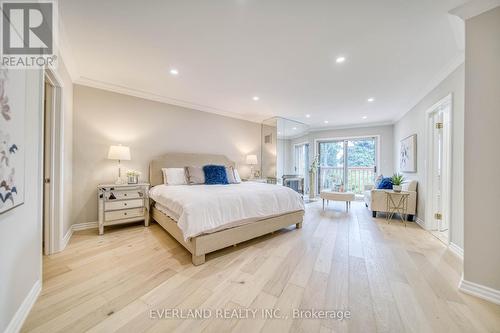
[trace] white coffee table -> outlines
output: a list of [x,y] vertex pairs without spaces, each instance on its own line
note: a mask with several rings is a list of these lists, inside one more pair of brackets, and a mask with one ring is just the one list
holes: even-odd
[[349,211],[349,209],[351,205],[351,201],[355,201],[355,194],[352,192],[341,192],[329,191],[325,190],[320,193],[320,197],[323,201],[323,211],[325,208],[325,201],[326,199],[328,205],[329,200],[330,201],[345,201],[346,203],[346,211]]

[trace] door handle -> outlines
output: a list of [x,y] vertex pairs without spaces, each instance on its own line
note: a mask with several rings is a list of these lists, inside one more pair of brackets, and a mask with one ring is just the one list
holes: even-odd
[[44,184],[49,184],[50,182],[50,178],[44,178]]

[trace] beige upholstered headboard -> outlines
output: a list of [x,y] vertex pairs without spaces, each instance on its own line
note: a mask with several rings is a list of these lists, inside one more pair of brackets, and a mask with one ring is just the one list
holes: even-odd
[[152,160],[150,164],[149,175],[149,181],[152,187],[163,183],[162,168],[170,168],[190,166],[203,166],[209,164],[213,164],[229,166],[235,166],[235,163],[223,155],[207,154],[172,153],[167,153]]

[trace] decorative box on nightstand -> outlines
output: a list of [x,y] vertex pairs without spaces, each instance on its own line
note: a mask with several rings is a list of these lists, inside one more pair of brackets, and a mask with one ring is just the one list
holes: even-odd
[[121,185],[111,184],[105,184],[99,185],[97,193],[98,197],[98,214],[99,234],[103,235],[105,226],[134,222],[144,220],[145,227],[149,225],[149,198],[148,193],[150,184],[146,183],[140,183],[138,184],[125,184]]

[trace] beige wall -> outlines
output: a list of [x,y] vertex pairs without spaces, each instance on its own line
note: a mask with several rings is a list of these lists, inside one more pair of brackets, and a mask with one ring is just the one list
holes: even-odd
[[249,176],[249,167],[245,165],[246,154],[255,154],[260,157],[260,146],[261,124],[254,123],[128,96],[83,86],[74,85],[73,144],[73,223],[95,222],[97,218],[96,187],[98,183],[113,182],[117,174],[117,163],[106,159],[109,145],[120,143],[131,147],[132,160],[123,162],[122,170],[133,169],[141,171],[143,180],[147,180],[149,162],[153,157],[169,152],[183,152],[223,154],[236,162],[242,177]]
[[[41,228],[42,222],[41,217],[42,155],[41,138],[42,120],[41,115],[43,114],[42,105],[43,73],[38,70],[9,70],[9,76],[12,81],[16,77],[26,79],[26,86],[19,93],[26,96],[26,102],[25,153],[25,199],[23,204],[0,215],[0,331],[19,329],[22,314],[17,312],[23,303],[41,282]],[[13,99],[11,95],[10,103],[12,108]],[[14,318],[18,320],[17,325],[13,320]]]
[[394,169],[399,171],[400,140],[412,134],[417,134],[417,172],[403,174],[408,179],[414,179],[418,181],[418,193],[417,216],[428,227],[425,223],[425,202],[428,189],[426,182],[425,164],[426,158],[426,111],[440,100],[449,94],[453,93],[452,134],[452,167],[451,230],[450,241],[461,248],[463,248],[463,166],[464,118],[464,66],[461,65],[428,94],[413,108],[402,117],[394,126]]
[[464,280],[476,283],[500,291],[500,228],[498,207],[500,202],[500,179],[497,174],[500,164],[500,7],[496,8],[466,21],[466,53],[465,124],[465,227]]

